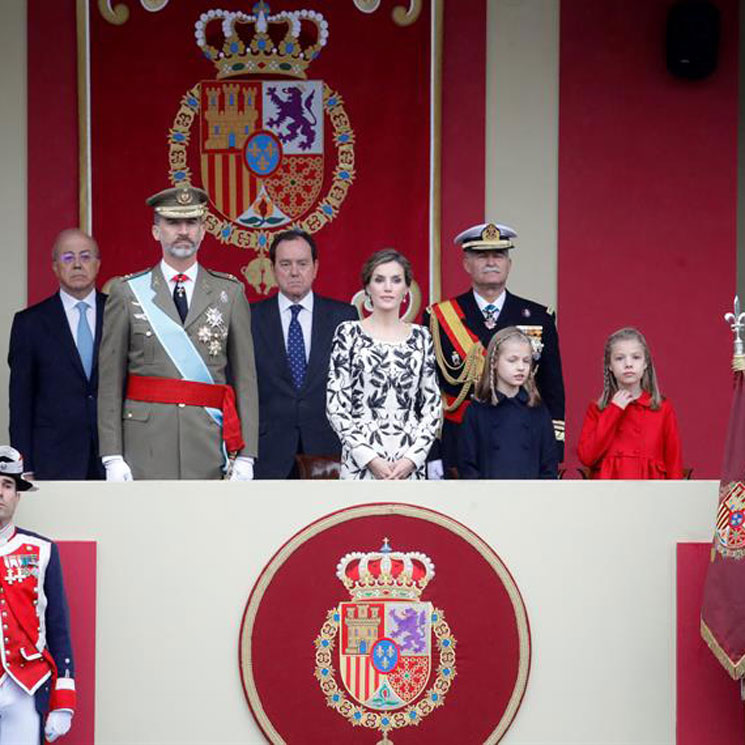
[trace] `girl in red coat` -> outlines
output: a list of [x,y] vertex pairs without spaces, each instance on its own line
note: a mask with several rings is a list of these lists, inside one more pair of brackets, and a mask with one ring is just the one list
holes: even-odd
[[683,477],[680,441],[673,407],[660,393],[650,351],[644,336],[635,328],[623,328],[610,336],[606,342],[604,356],[604,391],[598,402],[591,403],[587,411],[579,440],[578,453],[581,462],[591,469],[591,477],[603,479],[679,479]]

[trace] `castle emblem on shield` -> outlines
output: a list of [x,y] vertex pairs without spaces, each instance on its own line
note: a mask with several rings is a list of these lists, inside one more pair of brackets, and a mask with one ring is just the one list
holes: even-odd
[[740,560],[745,558],[745,483],[736,480],[720,487],[720,500],[718,509],[715,539],[716,550],[723,556]]
[[250,14],[215,9],[202,14],[195,25],[196,43],[206,58],[216,66],[216,79],[199,82],[184,94],[169,135],[169,171],[172,184],[198,184],[211,196],[205,227],[223,243],[257,251],[258,256],[243,269],[247,281],[262,293],[270,290],[272,281],[266,254],[274,232],[296,226],[312,234],[336,217],[355,177],[354,135],[340,95],[321,80],[308,79],[308,68],[327,43],[329,32],[324,15],[312,10],[282,11],[273,15],[264,0],[254,5]]
[[329,705],[347,718],[350,724],[379,730],[384,734],[381,743],[392,743],[388,736],[391,730],[416,724],[445,702],[445,697],[455,676],[455,641],[445,620],[443,612],[421,598],[422,592],[435,576],[433,561],[423,553],[394,551],[386,538],[380,551],[348,553],[339,561],[336,574],[350,594],[352,601],[343,601],[329,613],[316,641],[316,677]]

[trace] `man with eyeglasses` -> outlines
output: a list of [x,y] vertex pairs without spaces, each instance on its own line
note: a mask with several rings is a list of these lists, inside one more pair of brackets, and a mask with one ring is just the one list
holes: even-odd
[[65,229],[56,237],[52,252],[52,269],[59,282],[59,291],[42,302],[16,314],[12,326],[8,360],[10,367],[10,433],[12,446],[23,454],[28,471],[41,480],[70,480],[103,479],[104,473],[97,451],[97,426],[98,348],[101,337],[103,312],[106,296],[96,291],[95,284],[100,265],[99,249],[94,239],[78,229]]

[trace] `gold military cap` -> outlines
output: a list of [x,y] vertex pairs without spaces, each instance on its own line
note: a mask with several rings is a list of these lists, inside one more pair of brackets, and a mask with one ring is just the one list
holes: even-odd
[[209,197],[205,191],[199,188],[191,186],[180,186],[163,190],[149,197],[146,201],[147,205],[154,208],[156,214],[169,218],[189,218],[202,217],[206,212],[206,207]]
[[498,223],[486,223],[473,226],[463,231],[453,241],[462,248],[476,251],[481,250],[510,249],[514,247],[513,238],[517,237],[516,231],[509,226]]

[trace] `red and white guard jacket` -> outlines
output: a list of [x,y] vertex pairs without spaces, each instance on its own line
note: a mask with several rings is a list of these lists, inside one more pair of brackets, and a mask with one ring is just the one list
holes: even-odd
[[40,712],[62,709],[74,711],[76,702],[73,657],[69,630],[68,611],[58,550],[53,542],[37,534],[17,528],[10,524],[0,531],[0,619],[3,623],[0,638],[0,663],[2,670],[1,683],[8,675],[22,688],[37,699],[37,708]]

